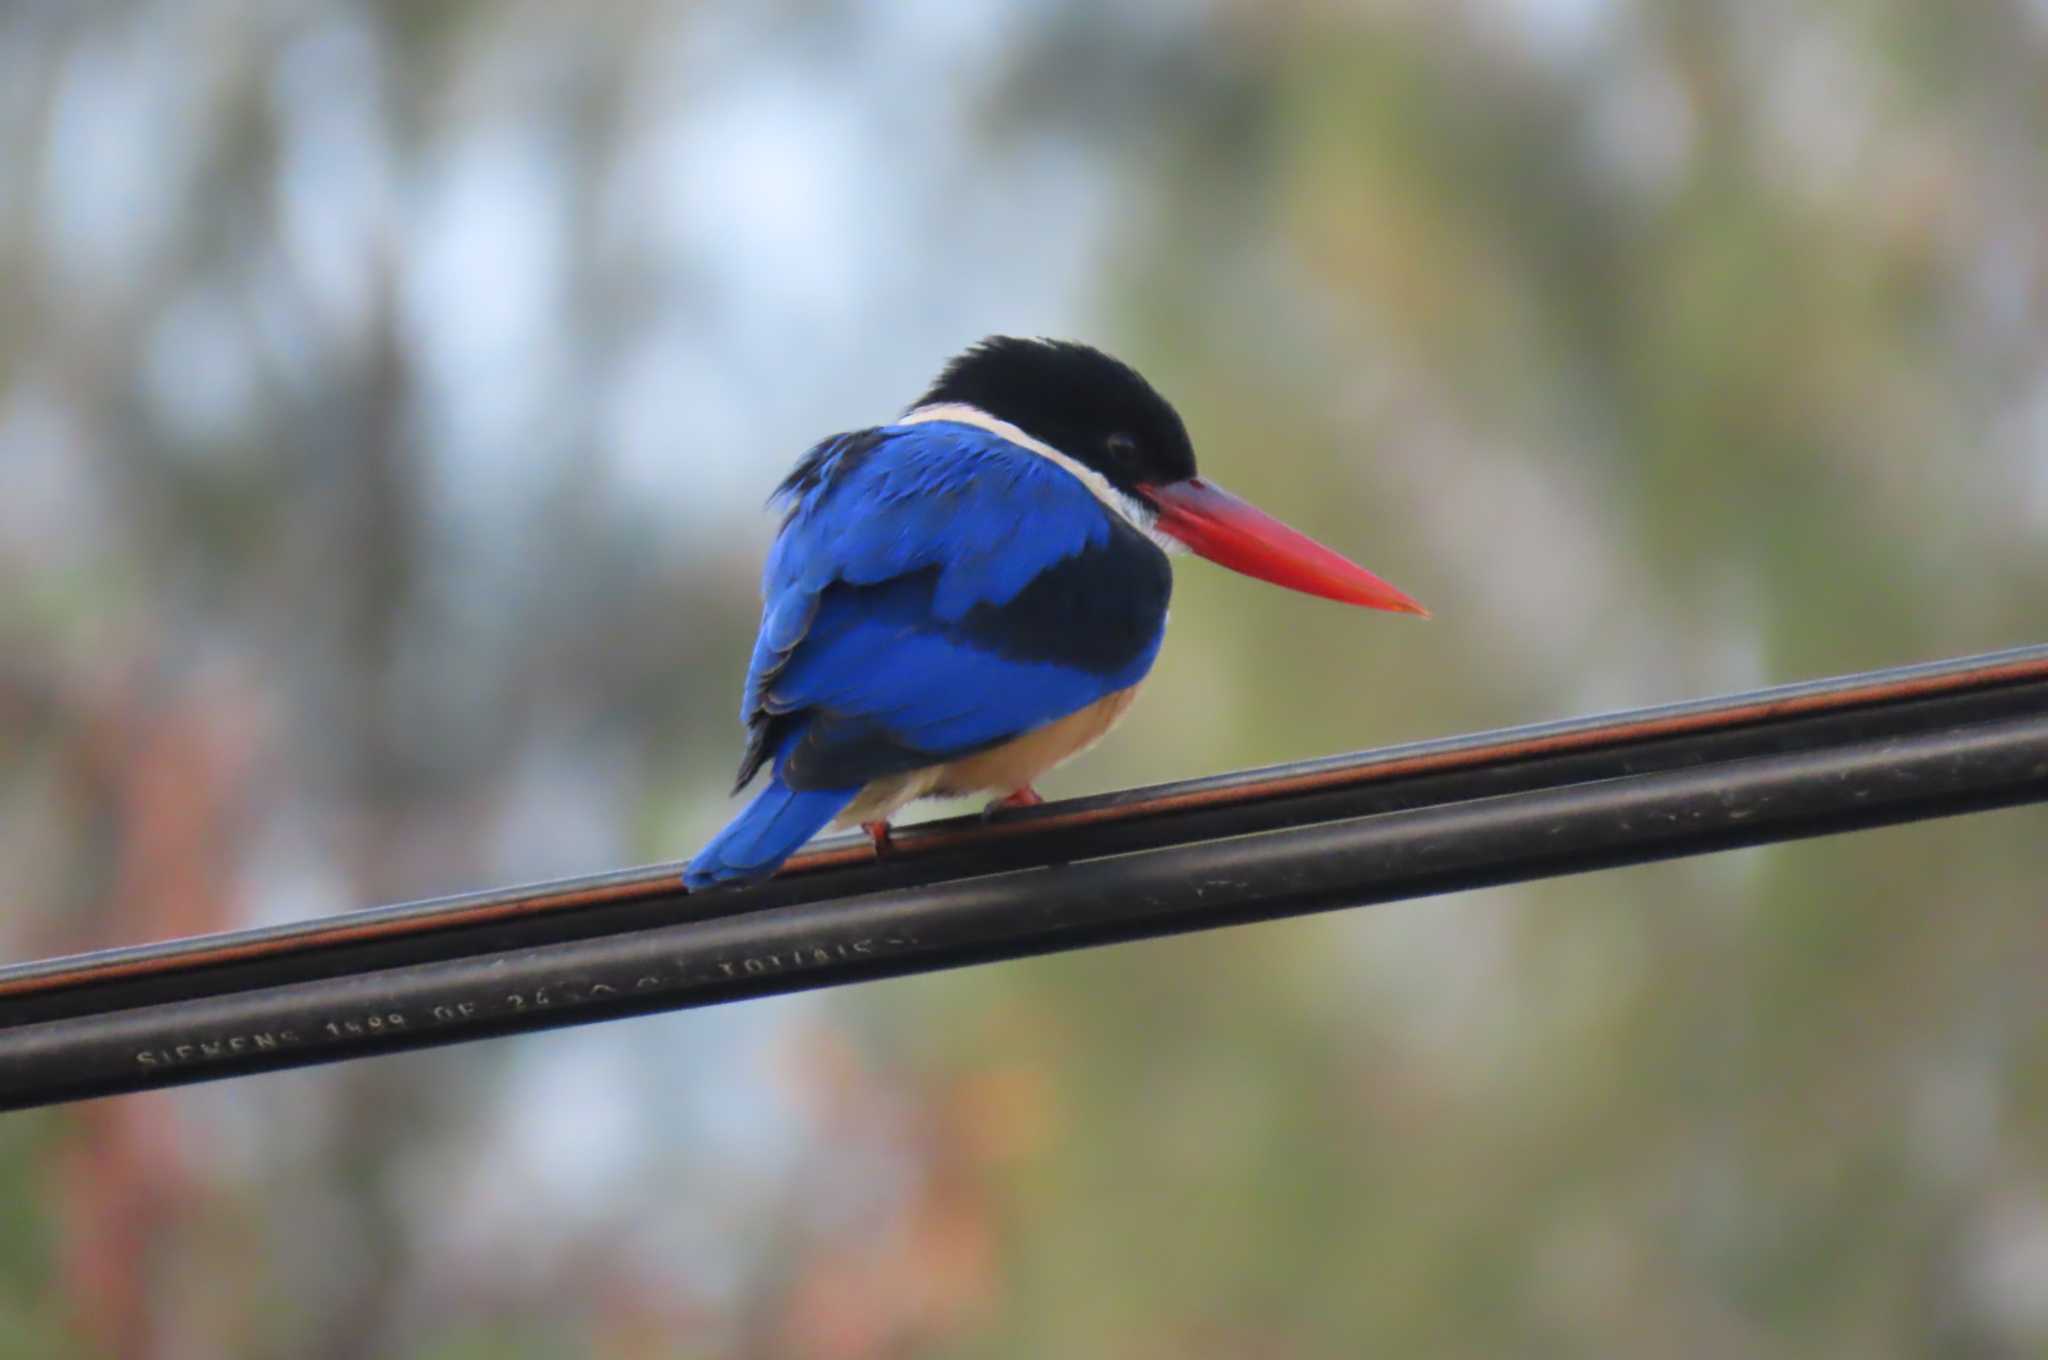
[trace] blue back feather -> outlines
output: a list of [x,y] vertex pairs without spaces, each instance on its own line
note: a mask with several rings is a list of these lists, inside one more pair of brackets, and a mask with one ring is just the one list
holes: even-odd
[[1067,469],[975,426],[930,421],[842,435],[813,449],[775,497],[787,516],[764,568],[762,620],[747,678],[741,713],[755,738],[741,769],[741,784],[773,756],[774,779],[691,868],[705,882],[769,871],[874,778],[945,761],[1020,735],[1138,682],[1157,655],[1170,579],[1163,555],[1111,512]]

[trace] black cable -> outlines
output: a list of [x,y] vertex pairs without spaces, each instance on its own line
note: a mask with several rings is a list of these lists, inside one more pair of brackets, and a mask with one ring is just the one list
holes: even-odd
[[[873,866],[842,846],[811,856],[811,871],[752,890],[688,897],[667,868],[339,918],[298,929],[281,951],[264,931],[0,970],[0,1107],[36,1104],[1025,955],[2048,799],[2048,647],[1695,704],[1411,747],[1054,806],[999,828],[961,824],[907,837],[900,859]],[[401,927],[366,939],[348,933],[363,923]]]

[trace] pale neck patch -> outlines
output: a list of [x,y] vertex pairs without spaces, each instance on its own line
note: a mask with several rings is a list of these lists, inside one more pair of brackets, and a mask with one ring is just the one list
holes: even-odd
[[1099,501],[1165,551],[1176,554],[1185,546],[1156,529],[1156,514],[1140,500],[1121,491],[1100,472],[1040,440],[1013,423],[1001,419],[976,406],[961,402],[943,402],[917,407],[893,423],[901,425],[936,422],[958,423],[978,428],[1051,461],[1079,480]]

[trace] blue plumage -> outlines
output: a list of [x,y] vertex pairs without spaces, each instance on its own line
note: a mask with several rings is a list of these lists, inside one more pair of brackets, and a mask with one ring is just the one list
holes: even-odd
[[768,875],[797,848],[842,811],[859,790],[794,791],[774,775],[749,806],[695,856],[685,874],[685,883],[694,891],[723,882],[746,881]]
[[747,678],[741,714],[754,738],[740,770],[742,786],[766,763],[771,780],[748,808],[692,861],[684,880],[692,889],[763,876],[851,804],[869,781],[935,765],[1003,743],[1136,684],[1150,667],[1163,633],[1170,574],[1164,554],[1060,464],[972,424],[928,420],[839,436],[813,449],[776,495],[788,516],[764,568],[762,621]]
[[928,566],[941,573],[933,608],[940,618],[955,619],[977,603],[1002,605],[1024,588],[1039,571],[1105,537],[1111,528],[1106,508],[1071,472],[988,431],[958,422],[936,421],[884,427],[827,442],[823,458],[803,463],[775,499],[789,517],[764,569],[763,596],[772,603],[788,592],[818,593],[834,581],[871,586]]

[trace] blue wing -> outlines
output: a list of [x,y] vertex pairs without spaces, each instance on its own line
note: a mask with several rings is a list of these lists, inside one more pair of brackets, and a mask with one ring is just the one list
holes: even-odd
[[971,425],[931,422],[866,431],[829,441],[808,456],[778,494],[789,515],[765,567],[763,619],[746,685],[742,716],[754,733],[741,784],[773,755],[779,777],[794,789],[855,789],[880,776],[942,762],[1029,731],[1137,682],[1150,667],[1162,634],[1171,574],[1163,554],[1060,466]]

